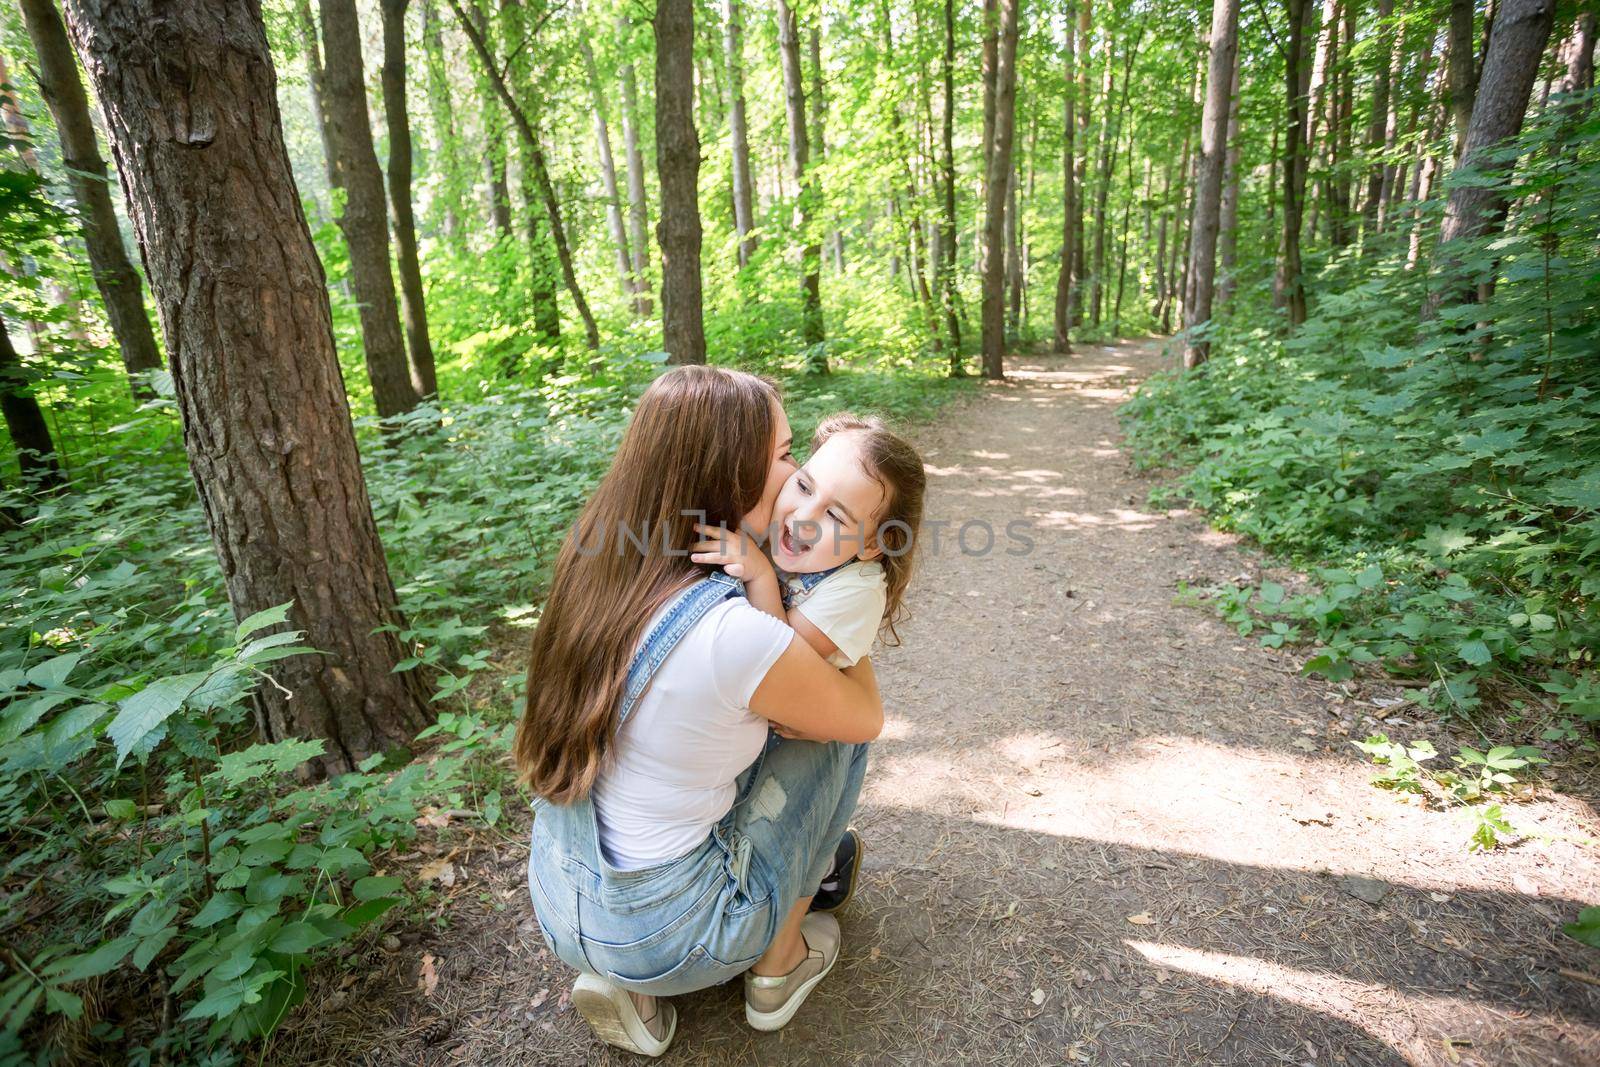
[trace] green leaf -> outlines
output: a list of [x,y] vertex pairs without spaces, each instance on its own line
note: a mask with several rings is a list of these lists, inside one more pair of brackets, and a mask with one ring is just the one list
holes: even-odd
[[300,955],[319,945],[326,943],[330,938],[316,926],[308,922],[291,922],[284,926],[267,945],[270,951],[291,955]]
[[118,798],[106,801],[103,806],[108,817],[121,821],[130,821],[138,814],[138,808],[131,799]]
[[1381,566],[1374,564],[1359,572],[1355,578],[1356,584],[1361,588],[1368,591],[1382,587],[1384,580],[1384,573]]
[[67,990],[55,987],[48,987],[45,991],[45,997],[47,1012],[61,1014],[72,1020],[78,1020],[83,1014],[84,1004],[81,998]]
[[134,951],[131,961],[136,968],[143,972],[154,958],[158,956],[179,930],[175,925],[150,935],[143,940]]
[[353,895],[359,901],[370,901],[379,897],[400,892],[403,888],[403,882],[401,878],[393,876],[369,876],[356,881],[352,888]]
[[144,737],[163,723],[182,706],[184,702],[208,677],[209,671],[159,678],[136,693],[119,702],[119,712],[106,730],[116,747],[118,766]]
[[290,601],[255,613],[240,622],[236,630],[235,643],[240,644],[251,634],[268,627],[286,622],[294,603]]
[[1580,911],[1576,922],[1564,925],[1563,930],[1567,935],[1591,947],[1600,949],[1600,907],[1586,907]]
[[307,740],[289,739],[271,744],[256,744],[240,751],[228,753],[221,757],[216,773],[230,785],[237,786],[266,773],[283,774],[324,753],[324,742],[319,739]]
[[1263,581],[1259,589],[1260,597],[1264,603],[1274,606],[1281,604],[1284,599],[1286,591],[1282,585],[1269,581]]
[[31,668],[26,675],[27,680],[37,686],[47,689],[55,689],[61,687],[83,655],[80,651],[56,656]]
[[341,914],[343,920],[358,928],[369,924],[403,901],[398,897],[379,897],[354,905]]
[[1457,653],[1463,661],[1476,666],[1481,666],[1490,662],[1493,657],[1486,643],[1478,638],[1464,642],[1458,646]]
[[236,914],[243,909],[245,902],[242,896],[236,892],[228,891],[214,894],[196,915],[190,921],[191,926],[199,928],[208,928]]
[[132,936],[124,936],[100,945],[91,951],[67,957],[54,962],[44,969],[43,973],[57,983],[65,983],[83,980],[105,974],[117,967],[135,946],[139,939]]

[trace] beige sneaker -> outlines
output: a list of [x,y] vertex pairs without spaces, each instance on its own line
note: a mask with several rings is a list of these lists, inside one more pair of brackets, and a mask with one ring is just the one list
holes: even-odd
[[760,1031],[774,1031],[782,1028],[791,1020],[812,990],[832,968],[840,953],[841,935],[837,920],[830,913],[809,913],[802,922],[801,935],[808,950],[807,957],[786,975],[767,977],[747,971],[744,976],[746,1018],[750,1026]]
[[600,1039],[613,1046],[649,1057],[659,1056],[667,1050],[675,1034],[676,1010],[662,998],[654,998],[655,1010],[648,1020],[641,1017],[637,1004],[626,990],[599,976],[585,973],[580,975],[573,988],[571,1002]]

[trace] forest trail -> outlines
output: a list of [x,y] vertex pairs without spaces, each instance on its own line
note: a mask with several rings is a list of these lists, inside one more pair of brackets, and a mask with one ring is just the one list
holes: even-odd
[[[1081,348],[1073,358],[1013,357],[1010,382],[986,388],[919,436],[931,472],[930,518],[989,522],[1001,537],[991,555],[963,555],[948,532],[915,581],[904,646],[877,657],[890,721],[875,751],[858,821],[868,843],[863,890],[842,916],[846,948],[838,967],[785,1032],[759,1036],[744,1026],[737,983],[679,999],[680,1035],[663,1063],[1328,1064],[1575,1064],[1600,1062],[1600,989],[1558,973],[1593,968],[1559,928],[1600,885],[1594,806],[1560,794],[1509,810],[1516,827],[1552,839],[1481,856],[1468,853],[1462,816],[1425,810],[1369,786],[1370,770],[1345,740],[1365,735],[1398,689],[1375,682],[1334,686],[1297,675],[1298,654],[1268,651],[1204,611],[1175,604],[1176,587],[1259,575],[1261,563],[1191,512],[1152,513],[1143,503],[1150,484],[1119,450],[1115,406],[1165,359],[1156,342]],[[330,1011],[307,1005],[273,1044],[280,1062],[532,1064],[634,1062],[595,1041],[563,997],[571,977],[541,944],[527,903],[521,826],[500,845],[464,854],[446,931],[409,935]],[[1029,555],[1006,555],[1005,525],[1022,519],[1036,544]],[[424,953],[438,979],[430,997],[417,990]]]

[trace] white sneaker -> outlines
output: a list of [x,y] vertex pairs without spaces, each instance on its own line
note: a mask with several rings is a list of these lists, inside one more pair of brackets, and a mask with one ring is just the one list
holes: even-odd
[[656,1011],[649,1020],[643,1019],[633,999],[625,989],[597,975],[585,973],[580,975],[574,986],[571,999],[574,1006],[600,1039],[613,1046],[649,1057],[658,1057],[667,1050],[675,1034],[676,1010],[662,998],[655,998]]
[[761,976],[747,970],[744,976],[746,1018],[750,1026],[760,1031],[774,1031],[782,1028],[792,1019],[809,994],[829,972],[839,956],[842,938],[837,920],[829,913],[813,912],[803,918],[800,932],[807,949],[807,956],[788,974],[781,976]]

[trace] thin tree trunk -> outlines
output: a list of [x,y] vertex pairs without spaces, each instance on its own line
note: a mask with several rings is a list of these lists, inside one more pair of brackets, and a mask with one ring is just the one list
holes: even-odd
[[584,324],[586,346],[591,352],[599,349],[598,328],[576,277],[571,250],[560,215],[559,206],[548,170],[542,145],[527,112],[520,106],[510,92],[504,76],[496,67],[483,35],[469,19],[457,0],[448,0],[451,6],[519,133],[528,152],[528,160],[543,203],[566,287]]
[[1069,0],[1067,8],[1063,61],[1064,103],[1063,116],[1063,203],[1062,248],[1056,285],[1053,323],[1055,350],[1062,354],[1071,354],[1070,331],[1070,304],[1075,234],[1074,224],[1076,191],[1074,177],[1075,156],[1076,96],[1075,53],[1076,21],[1073,0]]
[[801,242],[802,306],[802,342],[808,347],[808,365],[812,371],[827,373],[826,353],[820,348],[825,336],[820,294],[820,244],[813,230],[819,200],[815,177],[810,168],[810,147],[797,18],[793,7],[785,0],[777,0],[778,40],[784,82],[789,138],[789,160],[791,172],[798,187],[794,223]]
[[296,0],[294,14],[296,29],[307,66],[307,81],[313,121],[322,147],[325,176],[330,190],[341,187],[335,152],[330,135],[330,122],[327,109],[326,74],[322,59],[317,23],[312,11],[310,0]]
[[1130,125],[1128,153],[1129,159],[1126,169],[1126,178],[1124,207],[1120,228],[1118,244],[1118,277],[1115,295],[1112,305],[1112,336],[1116,338],[1121,336],[1120,327],[1120,316],[1126,278],[1128,242],[1134,197],[1134,168],[1132,164],[1133,130]]
[[[91,269],[127,372],[133,377],[161,368],[161,358],[146,311],[139,276],[127,256],[110,195],[107,170],[99,149],[86,98],[66,30],[53,0],[22,0],[21,11],[35,48],[38,86],[56,124],[69,185],[79,208],[80,221]],[[131,383],[135,397],[148,400],[153,394],[148,385],[135,377]]]
[[1384,152],[1392,143],[1394,132],[1394,112],[1390,103],[1392,72],[1399,60],[1402,36],[1390,23],[1394,0],[1378,0],[1377,17],[1378,34],[1392,33],[1395,37],[1389,52],[1374,51],[1375,67],[1370,119],[1368,127],[1366,148],[1369,159],[1365,198],[1362,211],[1363,234],[1368,238],[1376,232],[1385,170]]
[[631,295],[633,291],[632,263],[625,225],[602,87],[592,48],[586,35],[579,37],[579,47],[590,90],[594,132],[605,199],[608,230],[615,249],[617,270],[623,293]]
[[384,418],[415,408],[420,396],[412,383],[393,280],[384,183],[372,140],[361,54],[361,36],[354,0],[319,0],[325,54],[342,58],[327,68],[325,78],[331,138],[345,196],[344,209],[338,220],[349,248],[351,276],[359,309],[364,352],[376,410]]
[[1215,277],[1215,259],[1218,236],[1232,84],[1237,53],[1239,0],[1214,0],[1210,38],[1210,53],[1205,101],[1201,124],[1201,155],[1196,180],[1189,275],[1192,280],[1192,302],[1186,303],[1184,320],[1185,332],[1184,365],[1191,370],[1209,358],[1209,341],[1196,335],[1211,319]]
[[1091,327],[1098,329],[1101,319],[1105,233],[1105,211],[1110,181],[1113,127],[1113,113],[1112,100],[1115,84],[1113,38],[1108,36],[1106,44],[1100,98],[1104,112],[1097,135],[1098,149],[1094,221],[1094,248],[1090,267],[1088,301]]
[[[823,163],[828,157],[826,133],[827,102],[824,73],[821,56],[820,30],[816,24],[808,30],[809,54],[814,88],[809,101],[810,119],[810,131],[813,166]],[[840,265],[838,269],[842,271],[842,248],[839,231],[833,230],[827,233],[825,243],[829,247],[835,249]],[[919,200],[914,202],[914,215],[920,227],[922,212]],[[927,294],[926,280],[920,280],[922,293]],[[820,193],[817,206],[822,207]],[[819,7],[818,18],[820,22],[821,12]]]
[[700,147],[693,116],[693,0],[658,0],[654,23],[656,43],[655,91],[657,164],[661,190],[661,211],[657,229],[663,268],[662,301],[665,347],[672,363],[703,364],[706,358],[702,303],[701,254],[702,230],[698,207],[698,183]]
[[425,50],[430,117],[438,156],[436,164],[442,178],[440,196],[443,202],[444,230],[447,237],[457,239],[461,231],[463,176],[453,103],[442,41],[443,23],[438,19],[433,0],[424,0],[422,10],[422,31]]
[[1004,262],[1002,256],[1003,227],[1009,175],[1011,171],[1017,77],[1016,64],[1018,37],[1018,0],[997,0],[999,11],[999,36],[995,63],[993,140],[987,151],[988,180],[986,190],[982,322],[982,358],[985,378],[998,380],[1004,377]]
[[736,234],[739,240],[738,256],[740,267],[747,266],[759,243],[754,233],[753,198],[750,166],[743,65],[743,26],[740,0],[724,0],[724,44],[726,68],[730,91],[729,121],[732,161],[733,202]]
[[1089,166],[1093,147],[1089,133],[1092,115],[1091,37],[1093,0],[1084,0],[1079,10],[1077,30],[1078,40],[1077,54],[1078,74],[1076,107],[1078,126],[1075,137],[1078,151],[1075,178],[1075,198],[1072,225],[1074,233],[1072,266],[1074,282],[1069,297],[1069,320],[1073,327],[1083,323],[1084,285],[1087,274],[1086,235],[1085,224]]
[[15,451],[24,488],[41,492],[52,492],[65,486],[66,481],[56,456],[56,450],[44,413],[27,383],[19,357],[11,341],[5,321],[0,317],[0,409]]
[[1455,132],[1453,159],[1460,164],[1472,116],[1477,85],[1477,76],[1474,55],[1474,28],[1475,6],[1474,0],[1451,0],[1448,25],[1448,85]]
[[[1508,173],[1515,161],[1488,158],[1497,148],[1519,135],[1540,62],[1553,25],[1555,0],[1504,0],[1497,12],[1495,27],[1485,59],[1460,164],[1463,169],[1475,168],[1489,179]],[[1429,294],[1423,309],[1424,320],[1434,317],[1444,303],[1471,299],[1472,286],[1455,276],[1462,270],[1454,245],[1496,233],[1502,225],[1509,205],[1502,189],[1487,181],[1456,184],[1447,202],[1435,260],[1444,281]]]
[[1239,173],[1240,151],[1240,84],[1241,58],[1236,47],[1229,99],[1222,195],[1220,209],[1218,243],[1219,276],[1217,280],[1216,305],[1223,307],[1229,305],[1236,288],[1238,213],[1241,179]]
[[1008,180],[1008,189],[1006,213],[1006,269],[1007,311],[1006,318],[1008,343],[1014,343],[1019,336],[1024,278],[1018,207],[1020,177],[1016,163],[1014,151],[1012,170]]
[[956,308],[955,275],[957,251],[955,193],[956,180],[953,142],[955,102],[954,69],[955,42],[954,25],[954,0],[944,0],[944,49],[942,67],[943,85],[941,125],[941,153],[940,166],[943,176],[941,227],[941,279],[938,285],[949,345],[949,370],[954,377],[964,373],[961,352],[961,331]]
[[421,398],[437,394],[435,361],[429,333],[411,197],[412,143],[406,97],[405,40],[404,19],[409,0],[381,0],[384,49],[381,75],[389,149],[388,187],[391,207],[394,213],[394,230],[403,322],[409,355],[411,384]]
[[1303,286],[1300,241],[1304,155],[1307,115],[1301,80],[1306,12],[1310,0],[1288,0],[1289,36],[1286,53],[1285,80],[1287,125],[1284,139],[1285,153],[1283,172],[1283,228],[1281,278],[1281,297],[1290,329],[1303,324],[1306,317],[1306,304]]
[[1167,254],[1169,206],[1173,181],[1173,167],[1169,158],[1164,167],[1165,176],[1157,228],[1157,248],[1155,260],[1155,299],[1151,314],[1158,324],[1162,322],[1168,297],[1166,262]]
[[[624,59],[620,71],[622,116],[629,201],[629,225],[635,297],[635,314],[642,319],[653,315],[650,279],[650,242],[643,156],[640,145],[636,78],[632,60]],[[619,36],[625,43],[632,30],[626,16],[619,16],[617,22]],[[698,279],[698,244],[696,244],[696,275]],[[695,306],[700,306],[696,295]],[[692,128],[692,111],[689,118]]]
[[[162,323],[189,459],[236,618],[292,602],[288,623],[321,655],[289,657],[270,666],[275,685],[260,687],[255,697],[258,727],[266,741],[309,736],[329,739],[326,770],[345,770],[367,755],[404,746],[429,719],[420,672],[393,670],[409,652],[396,635],[405,628],[367,496],[334,343],[324,275],[306,225],[282,139],[271,55],[257,5],[221,0],[157,6],[153,1],[68,0],[68,21],[102,107]],[[333,55],[347,42],[336,12]],[[330,102],[341,92],[330,75]]]
[[[1407,270],[1414,268],[1420,258],[1423,235],[1424,204],[1431,196],[1435,180],[1442,161],[1432,147],[1442,137],[1447,115],[1445,100],[1436,98],[1432,108],[1432,117],[1426,139],[1418,144],[1419,158],[1415,166],[1409,199],[1414,205],[1412,212],[1412,228],[1409,239]],[[1440,89],[1446,84],[1448,56],[1447,52],[1441,55],[1435,80]]]

